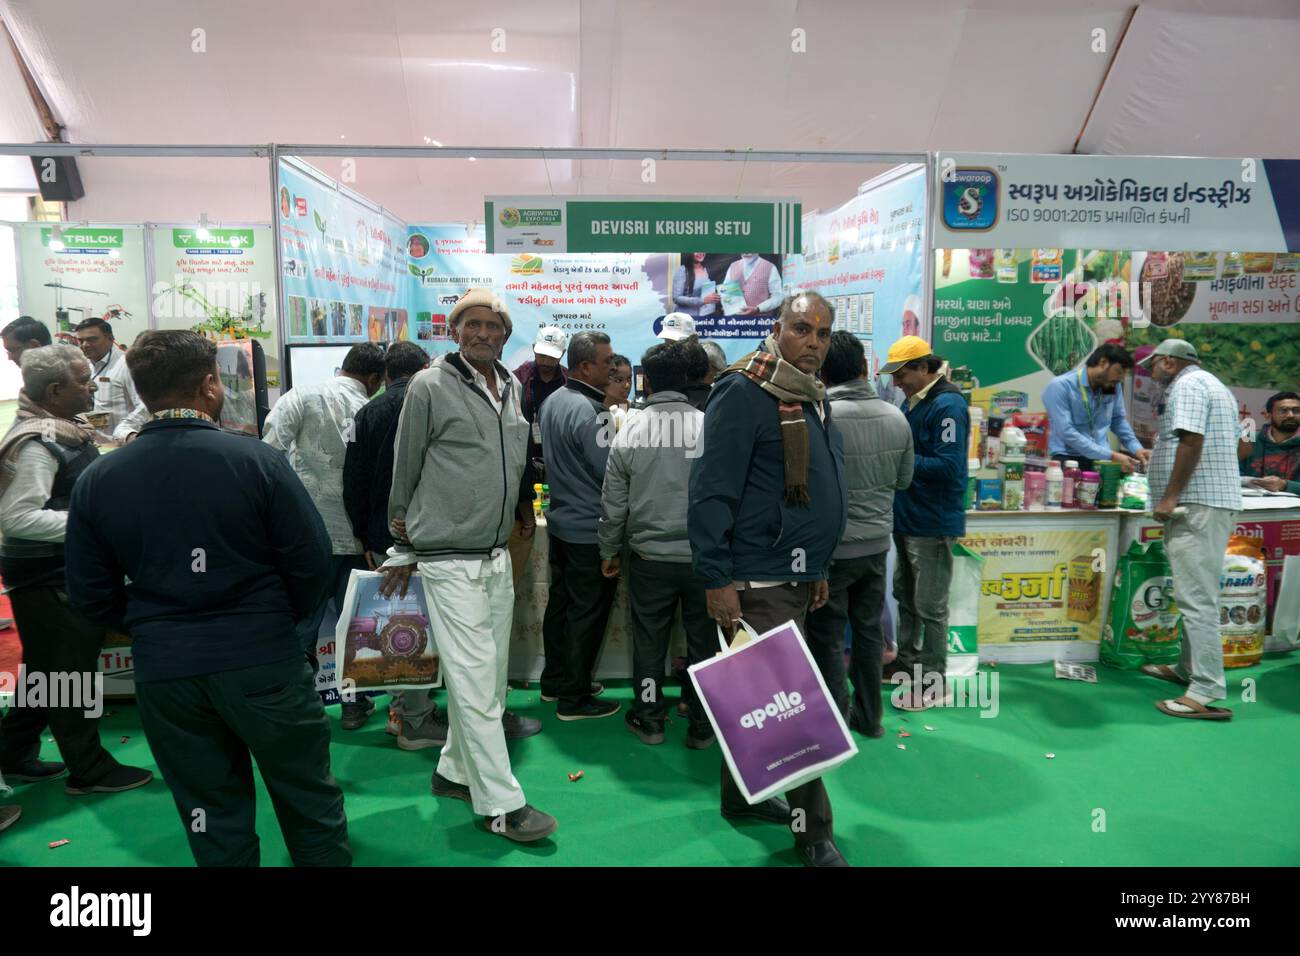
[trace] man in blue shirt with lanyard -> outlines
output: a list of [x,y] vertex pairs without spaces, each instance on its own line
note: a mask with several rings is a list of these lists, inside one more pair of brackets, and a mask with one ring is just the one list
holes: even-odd
[[[1110,460],[1120,465],[1126,474],[1149,462],[1151,452],[1141,446],[1128,420],[1120,386],[1134,362],[1132,355],[1119,345],[1107,343],[1099,346],[1088,359],[1085,365],[1057,377],[1045,388],[1042,398],[1050,419],[1049,454],[1057,461],[1075,460],[1083,470],[1094,470],[1097,463]],[[1124,451],[1112,451],[1107,440],[1107,431],[1114,431]]]

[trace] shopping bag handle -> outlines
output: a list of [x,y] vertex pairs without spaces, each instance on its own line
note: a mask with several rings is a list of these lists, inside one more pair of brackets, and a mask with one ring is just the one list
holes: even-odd
[[743,646],[758,638],[757,632],[742,618],[737,621],[743,631],[735,636],[730,644],[720,625],[716,625],[719,642],[723,653],[738,649]]

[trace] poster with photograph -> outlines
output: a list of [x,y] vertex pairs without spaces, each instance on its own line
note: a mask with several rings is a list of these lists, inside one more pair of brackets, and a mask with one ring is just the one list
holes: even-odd
[[378,593],[385,576],[381,573],[355,570],[351,573],[342,612],[339,616],[334,642],[338,688],[350,688],[356,692],[439,687],[442,683],[437,651],[433,642],[423,587],[417,573],[413,574],[405,599],[396,594],[387,599]]

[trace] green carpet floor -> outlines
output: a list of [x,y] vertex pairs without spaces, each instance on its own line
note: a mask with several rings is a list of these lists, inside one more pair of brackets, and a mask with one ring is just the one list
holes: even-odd
[[[1139,674],[1100,670],[1098,685],[1054,679],[1050,665],[999,667],[1000,713],[990,720],[971,708],[906,715],[887,707],[885,739],[858,739],[862,753],[829,777],[839,846],[854,865],[1216,866],[1300,864],[1300,831],[1294,807],[1300,776],[1300,656],[1270,656],[1258,667],[1228,672],[1232,723],[1174,720],[1151,706],[1174,688]],[[467,804],[433,799],[427,787],[438,751],[402,752],[384,731],[383,706],[362,731],[342,732],[332,707],[334,771],[345,792],[356,865],[796,866],[784,828],[761,824],[729,825],[717,815],[718,750],[687,751],[682,720],[671,722],[666,744],[644,747],[615,719],[561,724],[534,686],[510,691],[509,707],[544,720],[543,734],[511,745],[515,772],[532,802],[560,819],[555,838],[524,849],[479,830]],[[22,803],[25,816],[0,838],[0,865],[191,865],[182,827],[165,785],[159,779],[145,789],[117,795],[67,797],[61,783],[18,785],[6,800]],[[115,702],[101,724],[104,743],[124,762],[153,766],[133,704]],[[259,824],[264,865],[288,863],[268,798],[259,786]],[[1242,702],[1243,680],[1253,680],[1256,703]],[[627,702],[631,692],[624,684],[606,693]],[[43,756],[57,760],[56,747],[46,742]],[[566,775],[580,768],[585,776],[572,784]],[[46,845],[61,838],[72,842],[54,850]]]

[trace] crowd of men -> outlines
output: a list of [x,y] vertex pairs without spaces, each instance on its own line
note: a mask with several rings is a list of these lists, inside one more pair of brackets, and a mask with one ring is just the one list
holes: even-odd
[[[389,728],[404,751],[442,747],[430,785],[434,796],[468,802],[489,832],[522,843],[550,837],[558,821],[530,803],[513,772],[507,742],[540,733],[541,723],[505,709],[514,594],[537,539],[532,487],[546,482],[549,583],[540,692],[562,722],[609,718],[622,709],[593,677],[620,577],[626,576],[633,632],[633,701],[623,721],[644,745],[664,744],[670,701],[664,690],[672,628],[680,612],[690,664],[707,659],[743,623],[761,633],[793,620],[806,640],[834,701],[856,734],[881,737],[886,554],[896,551],[897,656],[887,673],[912,687],[894,705],[918,711],[943,704],[952,544],[964,534],[970,415],[941,358],[916,335],[898,340],[881,369],[905,397],[901,408],[879,398],[860,339],[834,329],[833,307],[815,292],[788,296],[762,345],[730,364],[718,344],[698,339],[691,316],[673,313],[639,363],[645,382],[631,405],[632,365],[603,333],[541,329],[530,360],[511,372],[500,361],[513,329],[508,306],[488,290],[470,290],[447,317],[457,350],[433,360],[414,343],[353,346],[335,379],[289,390],[269,414],[261,442],[218,429],[224,393],[212,342],[189,331],[148,331],[124,354],[101,319],[77,327],[81,348],[52,343],[43,325],[25,317],[2,329],[5,348],[24,374],[17,421],[0,444],[0,564],[31,670],[92,673],[106,631],[132,636],[139,717],[200,865],[257,864],[253,760],[257,762],[295,865],[350,864],[343,794],[329,767],[329,723],[315,686],[314,647],[331,605],[341,613],[352,570],[382,570],[384,597],[422,587],[447,692],[442,712],[429,691],[404,691],[391,702]],[[1239,503],[1236,404],[1184,341],[1171,339],[1154,351],[1151,374],[1169,387],[1151,471],[1153,513],[1165,523],[1176,597],[1189,623],[1181,664],[1150,673],[1186,686],[1186,695],[1157,705],[1173,716],[1218,716],[1225,690],[1204,540],[1224,543]],[[13,709],[0,725],[0,774],[17,781],[66,780],[69,795],[121,792],[150,783],[149,770],[118,765],[100,744],[96,719],[73,707]],[[720,760],[720,814],[789,826],[801,861],[810,866],[847,866],[834,840],[831,802],[820,778],[751,806]],[[1241,451],[1241,472],[1264,482],[1295,444],[1300,398],[1275,395],[1262,453]],[[1133,360],[1103,348],[1077,374],[1081,393],[1115,386]],[[713,729],[687,680],[678,706],[688,715],[684,745],[701,751],[715,744]],[[343,729],[363,727],[376,707],[369,698],[343,702]],[[49,726],[64,761],[39,760],[40,733]],[[82,415],[95,408],[111,416],[97,431]],[[17,819],[17,806],[2,806],[0,830]],[[122,447],[100,458],[109,435]]]

